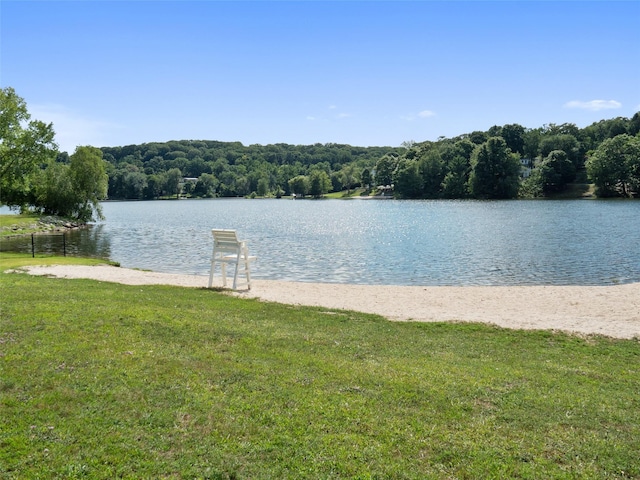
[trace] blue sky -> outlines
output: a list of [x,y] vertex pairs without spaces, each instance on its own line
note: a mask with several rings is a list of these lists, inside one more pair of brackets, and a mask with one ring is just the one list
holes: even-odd
[[640,109],[640,1],[532,1],[445,1],[254,1],[1,1],[0,6],[0,86],[13,88],[26,101],[33,118],[53,123],[60,149],[72,153],[77,145],[111,146],[184,139],[239,141],[246,145],[279,143],[306,144],[334,142],[362,146],[399,146],[402,142],[434,140],[514,122],[533,129],[551,123],[574,123],[581,128],[601,119],[632,115]]

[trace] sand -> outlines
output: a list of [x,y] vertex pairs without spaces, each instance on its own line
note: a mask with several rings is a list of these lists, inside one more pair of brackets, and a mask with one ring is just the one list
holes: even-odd
[[[640,283],[609,286],[463,286],[459,287],[429,286],[391,286],[312,283],[254,280],[251,291],[242,290],[230,293],[243,298],[253,298],[287,304],[325,307],[333,309],[343,309],[378,314],[395,321],[416,321],[423,322],[446,321],[479,322],[514,329],[533,329],[556,330],[580,334],[598,334],[618,338],[640,338]],[[206,287],[209,279],[205,276],[171,274],[138,270],[104,265],[98,266],[35,266],[22,269],[30,274],[69,278],[85,278],[133,285],[160,284],[193,287]],[[217,277],[214,286],[221,286]]]

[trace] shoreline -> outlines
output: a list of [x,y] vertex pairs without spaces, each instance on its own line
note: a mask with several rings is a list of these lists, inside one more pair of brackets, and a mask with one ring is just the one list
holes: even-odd
[[[520,329],[555,330],[584,335],[593,334],[625,339],[640,338],[640,283],[603,286],[389,286],[296,282],[269,280],[252,280],[252,290],[228,291],[235,296],[292,305],[320,307],[356,311],[380,315],[393,321],[442,322],[470,322],[496,325],[503,328]],[[20,270],[30,274],[66,278],[82,278],[133,285],[147,285],[156,284],[200,288],[207,288],[208,276],[163,273],[137,270],[106,265],[92,266],[66,265],[24,267]],[[221,280],[216,276],[213,287],[221,288]]]

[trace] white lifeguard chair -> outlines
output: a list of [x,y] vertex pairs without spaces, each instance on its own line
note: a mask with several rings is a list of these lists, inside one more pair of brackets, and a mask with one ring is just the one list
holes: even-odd
[[258,258],[255,256],[250,256],[246,241],[242,241],[237,238],[237,234],[235,230],[223,229],[212,229],[213,241],[213,248],[210,273],[208,287],[212,287],[216,264],[220,263],[223,287],[227,287],[227,275],[226,268],[228,264],[234,264],[233,289],[236,290],[238,286],[239,275],[243,273],[247,290],[251,288],[250,264]]

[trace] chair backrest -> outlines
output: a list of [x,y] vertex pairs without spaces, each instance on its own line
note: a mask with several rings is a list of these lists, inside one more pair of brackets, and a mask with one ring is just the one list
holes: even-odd
[[237,234],[235,230],[223,229],[212,229],[212,232],[214,240],[214,251],[227,251],[234,252],[239,250],[242,246],[242,242],[237,238]]

